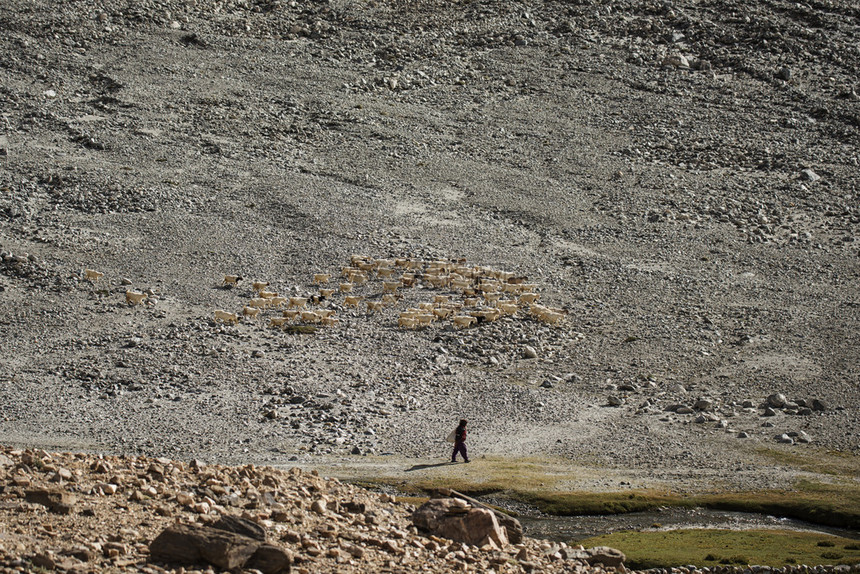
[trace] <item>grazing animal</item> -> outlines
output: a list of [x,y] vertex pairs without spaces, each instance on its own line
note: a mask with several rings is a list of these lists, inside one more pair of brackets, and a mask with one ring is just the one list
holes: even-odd
[[396,304],[398,299],[397,295],[393,294],[383,294],[382,299],[383,304],[388,305],[394,305]]
[[444,319],[453,313],[453,309],[446,307],[438,307],[440,308],[433,309],[433,313],[436,317],[440,319]]
[[293,320],[297,318],[300,312],[299,310],[295,309],[286,309],[288,310],[283,310],[282,315],[286,318],[290,320]]
[[146,293],[144,293],[133,291],[126,291],[125,295],[127,303],[134,305],[138,305],[142,304],[144,300],[148,297]]
[[324,317],[321,317],[321,323],[324,325],[328,326],[332,326],[336,325],[339,321],[338,319],[332,316],[328,316]]
[[477,323],[477,319],[475,317],[462,315],[457,315],[452,318],[455,328],[464,328],[468,327]]
[[224,323],[237,324],[239,320],[238,316],[234,313],[230,313],[222,310],[215,310],[214,315],[215,321],[220,321]]
[[522,304],[529,304],[533,303],[539,299],[540,295],[535,293],[523,293],[519,298],[519,302]]
[[242,279],[242,277],[237,275],[224,275],[223,285],[226,287],[233,287],[237,286]]
[[273,327],[283,328],[285,324],[289,321],[289,318],[283,317],[272,317],[270,321],[270,326]]
[[367,312],[370,313],[382,310],[383,308],[383,301],[367,301]]
[[351,292],[353,288],[353,284],[348,282],[346,283],[341,283],[339,284],[339,288],[340,292],[344,293]]
[[471,312],[472,316],[489,322],[494,321],[501,316],[501,312],[497,309],[486,309],[486,310]]
[[385,267],[381,267],[377,269],[377,276],[380,278],[391,278],[395,272],[391,268]]
[[405,273],[401,276],[400,280],[403,287],[411,287],[415,285],[416,279],[414,273]]
[[252,284],[252,288],[255,292],[259,292],[258,293],[264,289],[268,286],[269,286],[269,282],[258,281],[254,281]]
[[280,296],[276,296],[269,299],[269,306],[276,308],[280,308],[283,304],[287,302],[287,298]]
[[289,297],[289,303],[288,308],[300,308],[298,309],[304,308],[307,302],[307,298],[303,297]]
[[500,298],[501,297],[501,293],[489,293],[485,292],[484,297],[487,302],[487,303],[492,304],[496,303]]
[[317,313],[313,311],[301,311],[300,316],[302,321],[308,323],[317,323],[321,321],[321,316]]
[[344,299],[344,305],[350,307],[355,307],[357,308],[359,304],[363,297],[359,296],[346,296]]
[[104,273],[89,269],[84,269],[84,278],[89,281],[94,282],[98,281],[102,277],[104,276]]
[[398,320],[398,326],[400,327],[412,329],[417,326],[417,321],[415,317],[411,315],[405,316],[401,315]]
[[330,297],[334,294],[336,290],[335,289],[321,288],[320,291],[320,297],[325,298],[323,299]]
[[364,284],[368,279],[367,273],[361,271],[357,271],[350,274],[348,278],[350,282],[352,282],[358,285]]
[[264,290],[260,290],[258,294],[259,297],[267,299],[271,299],[276,297],[279,295],[277,292],[273,292]]
[[328,283],[331,277],[331,275],[330,274],[318,273],[319,274],[314,274],[314,283],[317,284],[323,284]]
[[391,282],[383,281],[383,291],[387,293],[395,293],[402,283],[398,282]]
[[253,298],[249,300],[249,301],[247,306],[255,308],[264,308],[269,306],[269,300],[264,298]]
[[518,312],[518,307],[516,304],[506,303],[500,303],[498,307],[502,312],[508,315],[514,315]]
[[243,316],[251,318],[256,318],[259,314],[261,310],[260,308],[256,308],[248,306],[244,306],[242,312]]

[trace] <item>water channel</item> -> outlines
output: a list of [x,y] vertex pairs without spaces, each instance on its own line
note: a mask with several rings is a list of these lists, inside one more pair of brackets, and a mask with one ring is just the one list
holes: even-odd
[[792,519],[759,514],[702,509],[665,508],[653,511],[614,515],[559,517],[519,511],[518,520],[522,523],[525,533],[530,537],[570,543],[594,536],[620,531],[650,531],[683,529],[718,529],[741,530],[761,529],[772,530],[790,530],[827,533],[853,539],[860,539],[860,531],[819,525]]

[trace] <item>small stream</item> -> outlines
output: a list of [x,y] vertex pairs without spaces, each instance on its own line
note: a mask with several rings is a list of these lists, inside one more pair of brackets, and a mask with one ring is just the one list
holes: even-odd
[[792,519],[759,514],[702,509],[667,508],[660,510],[616,515],[584,516],[570,516],[564,517],[521,513],[517,517],[528,536],[562,542],[578,541],[590,537],[624,530],[645,531],[684,529],[726,529],[737,530],[760,529],[791,530],[828,533],[852,539],[860,539],[860,531],[818,525]]

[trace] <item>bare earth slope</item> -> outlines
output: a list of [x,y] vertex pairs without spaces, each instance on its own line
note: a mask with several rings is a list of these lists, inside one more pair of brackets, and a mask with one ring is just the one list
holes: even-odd
[[[53,449],[154,455],[226,463],[335,465],[346,474],[401,474],[417,461],[444,461],[448,453],[444,437],[461,416],[470,419],[472,456],[551,459],[583,470],[575,487],[608,488],[617,473],[635,486],[759,488],[788,486],[797,475],[784,461],[836,451],[856,463],[860,425],[860,189],[859,9],[850,1],[514,2],[418,2],[138,1],[62,2],[4,0],[0,6],[0,407],[0,442]],[[458,330],[446,319],[416,330],[397,327],[397,313],[445,293],[458,301],[461,293],[420,281],[394,305],[370,314],[336,293],[313,307],[335,310],[338,323],[309,335],[269,328],[277,309],[230,326],[213,321],[215,309],[241,313],[258,279],[283,296],[314,295],[313,273],[339,273],[354,254],[425,262],[451,258],[529,278],[544,305],[566,310],[559,325],[540,322],[523,307],[513,316]],[[353,293],[381,302],[383,279],[372,276]],[[140,306],[127,305],[124,292],[151,292]],[[244,276],[237,288],[221,288],[225,273]],[[84,268],[105,273],[97,282],[83,279]]]

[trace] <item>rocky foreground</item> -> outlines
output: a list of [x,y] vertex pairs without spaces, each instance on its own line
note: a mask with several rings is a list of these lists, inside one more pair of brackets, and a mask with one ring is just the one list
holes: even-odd
[[[296,468],[287,471],[251,465],[232,467],[137,457],[109,457],[4,448],[0,457],[0,479],[3,483],[0,507],[0,563],[5,573],[40,569],[79,573],[113,571],[182,572],[184,567],[200,571],[241,570],[268,572],[396,572],[445,571],[516,572],[538,570],[548,572],[605,570],[595,559],[618,565],[624,557],[612,552],[589,551],[517,536],[518,544],[511,544],[493,517],[491,533],[472,545],[418,531],[413,524],[414,505]],[[456,501],[448,515],[473,513],[464,501]],[[466,526],[466,539],[478,528]]]

